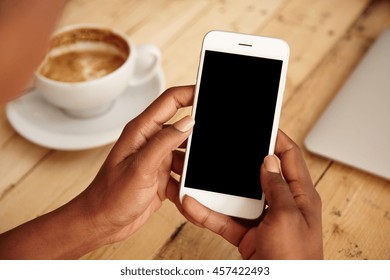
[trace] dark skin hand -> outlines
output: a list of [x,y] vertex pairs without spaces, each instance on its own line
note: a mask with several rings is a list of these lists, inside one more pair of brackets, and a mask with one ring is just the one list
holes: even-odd
[[171,125],[165,125],[177,112],[179,108],[192,105],[193,99],[193,86],[169,88],[142,113],[127,124],[120,137],[111,151],[96,177],[83,192],[63,206],[53,211],[19,226],[4,233],[0,234],[0,259],[72,259],[79,258],[85,254],[102,246],[123,240],[139,229],[162,204],[166,197],[166,189],[177,182],[171,176],[172,171],[177,172],[178,164],[178,155],[175,151],[187,138],[191,132],[194,122],[191,116],[187,116]]
[[207,228],[220,235],[239,249],[243,259],[323,259],[321,208],[321,199],[314,187],[299,147],[283,132],[279,130],[275,151],[278,158],[274,155],[266,157],[261,167],[260,179],[268,205],[260,223],[249,223],[215,212],[202,205],[193,198],[186,196],[181,206],[178,197],[178,189],[169,188],[168,196],[185,216],[196,225]]

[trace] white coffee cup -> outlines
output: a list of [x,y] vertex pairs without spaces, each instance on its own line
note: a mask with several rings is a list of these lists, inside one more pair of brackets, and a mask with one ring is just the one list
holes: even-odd
[[129,87],[139,85],[147,82],[155,75],[160,62],[161,55],[159,49],[153,45],[145,45],[135,46],[127,35],[117,30],[96,25],[83,25],[67,26],[57,31],[53,36],[46,57],[35,74],[35,86],[39,94],[49,103],[62,109],[70,116],[83,118],[99,116],[109,110],[115,100]]

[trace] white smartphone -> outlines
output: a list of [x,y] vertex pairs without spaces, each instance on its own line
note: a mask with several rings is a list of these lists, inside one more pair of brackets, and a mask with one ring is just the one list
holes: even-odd
[[195,123],[192,133],[188,139],[180,189],[180,200],[187,194],[215,211],[235,217],[254,219],[260,216],[264,208],[265,199],[260,185],[260,167],[265,156],[274,152],[284,89],[289,55],[289,45],[281,39],[221,31],[211,31],[205,35],[203,42],[192,111]]

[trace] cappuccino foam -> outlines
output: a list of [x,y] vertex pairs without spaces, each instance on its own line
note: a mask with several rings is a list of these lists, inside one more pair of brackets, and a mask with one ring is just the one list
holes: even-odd
[[119,68],[127,59],[130,54],[130,50],[127,42],[122,38],[109,30],[89,28],[81,28],[61,33],[52,38],[47,56],[41,65],[38,71],[40,74],[50,79],[63,82],[80,82],[87,81],[99,78],[109,74]]
[[40,74],[50,79],[65,82],[80,82],[87,81],[99,78],[109,74],[117,69],[125,62],[126,58],[118,54],[95,50],[85,50],[83,51],[74,51],[54,56],[49,56],[40,69]]

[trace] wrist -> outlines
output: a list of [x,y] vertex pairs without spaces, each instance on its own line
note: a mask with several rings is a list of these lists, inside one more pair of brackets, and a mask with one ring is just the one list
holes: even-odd
[[83,193],[64,206],[65,211],[69,213],[69,218],[73,220],[72,230],[78,238],[82,244],[79,244],[82,249],[79,253],[80,256],[84,255],[89,252],[97,249],[105,245],[113,243],[116,241],[115,236],[118,230],[114,225],[110,224],[104,216],[104,212],[100,210],[98,205],[91,204],[86,195]]
[[0,235],[0,258],[5,259],[76,259],[81,257],[87,253],[96,249],[108,243],[109,239],[103,231],[99,231],[88,214],[88,206],[84,203],[82,198],[77,197],[63,206],[53,211],[21,225]]

